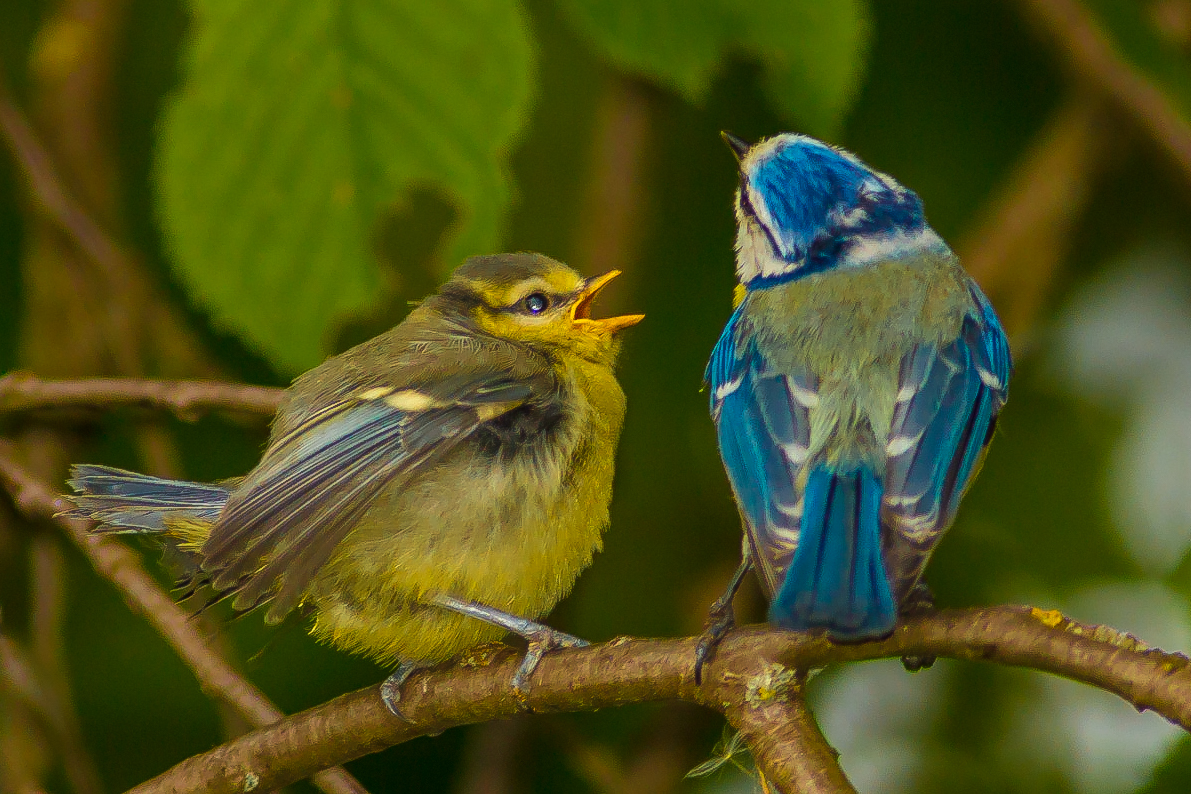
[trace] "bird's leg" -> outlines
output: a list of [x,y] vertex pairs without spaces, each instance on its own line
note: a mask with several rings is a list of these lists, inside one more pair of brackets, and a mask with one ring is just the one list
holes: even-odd
[[[919,580],[912,588],[902,603],[899,613],[901,617],[912,617],[932,614],[936,611],[933,594],[928,586]],[[905,656],[901,658],[903,666],[908,672],[917,672],[931,667],[937,659],[934,655],[924,656]]]
[[535,670],[545,653],[560,648],[586,647],[589,642],[544,625],[477,602],[459,599],[443,594],[436,593],[425,596],[426,602],[447,610],[472,617],[500,627],[518,635],[527,641],[528,649],[512,680],[513,689],[519,697],[524,697],[529,678]]
[[416,663],[406,661],[400,663],[395,671],[381,684],[380,693],[382,700],[391,712],[399,718],[406,720],[405,716],[400,710],[398,706],[401,696],[401,688],[405,682],[418,667]]
[[725,592],[713,603],[695,652],[695,664],[694,673],[696,685],[701,684],[703,664],[710,659],[726,633],[735,626],[735,617],[732,602],[745,576],[751,567],[751,561],[746,555],[731,579]]

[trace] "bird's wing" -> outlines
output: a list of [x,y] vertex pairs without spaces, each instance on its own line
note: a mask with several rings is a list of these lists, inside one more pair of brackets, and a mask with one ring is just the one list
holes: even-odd
[[[554,394],[557,385],[548,366],[509,368],[507,360],[485,357],[475,350],[427,348],[415,375],[406,366],[388,374],[389,385],[378,385],[375,378],[357,389],[335,388],[338,397],[319,408],[305,407],[300,421],[286,416],[281,434],[275,436],[263,460],[236,490],[203,548],[203,566],[216,590],[234,592],[233,606],[242,611],[271,600],[267,620],[278,621],[299,603],[307,585],[376,496],[388,484],[424,469],[480,427],[519,407]],[[429,382],[423,377],[427,371],[440,373]],[[445,364],[435,359],[445,357],[458,359]]]
[[990,304],[975,283],[970,285],[974,309],[965,317],[959,337],[947,345],[920,344],[902,359],[899,389],[888,440],[882,518],[886,530],[883,541],[886,564],[899,599],[917,581],[938,538],[952,522],[962,496],[976,474],[992,436],[998,414],[1006,401],[1012,365],[1006,337]]
[[739,308],[727,325],[711,356],[705,376],[710,390],[711,412],[716,424],[721,455],[741,509],[753,558],[768,593],[776,594],[799,538],[811,432],[810,409],[818,402],[818,380],[810,371],[778,372],[771,370],[761,352],[752,343],[741,348],[737,341],[737,329],[741,312]]

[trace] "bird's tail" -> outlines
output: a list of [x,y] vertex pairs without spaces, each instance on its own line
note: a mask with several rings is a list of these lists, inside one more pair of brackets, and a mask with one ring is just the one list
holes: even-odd
[[880,532],[881,483],[870,469],[862,466],[842,472],[823,467],[812,469],[804,493],[804,505],[797,548],[782,585],[770,607],[770,622],[794,629],[826,628],[831,636],[851,641],[886,636],[896,625],[897,609],[882,558]]
[[110,467],[82,464],[73,466],[68,484],[76,493],[70,499],[76,504],[70,515],[97,521],[94,531],[102,533],[170,534],[182,540],[197,541],[218,517],[229,499],[230,491],[221,485],[163,479]]

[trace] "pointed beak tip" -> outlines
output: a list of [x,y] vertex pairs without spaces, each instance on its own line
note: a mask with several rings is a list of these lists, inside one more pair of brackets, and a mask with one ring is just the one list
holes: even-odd
[[751,147],[751,144],[728,131],[721,131],[720,136],[733,152],[739,162],[743,158]]

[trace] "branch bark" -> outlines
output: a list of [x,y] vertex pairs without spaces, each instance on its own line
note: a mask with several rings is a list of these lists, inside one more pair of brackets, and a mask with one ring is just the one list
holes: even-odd
[[[204,693],[227,703],[255,727],[277,723],[285,716],[256,686],[242,676],[210,646],[188,614],[144,571],[135,553],[118,543],[88,533],[89,522],[67,518],[62,512],[72,507],[67,501],[25,470],[18,461],[17,451],[11,442],[0,440],[0,483],[6,488],[18,510],[30,519],[51,520],[60,527],[100,575],[115,585],[130,608],[143,616],[192,669]],[[316,784],[329,794],[367,794],[361,785],[344,770],[327,768],[326,772],[311,771]]]
[[[1150,648],[1131,636],[1103,626],[1087,626],[1050,612],[1017,606],[951,610],[906,621],[886,641],[837,646],[821,636],[749,626],[728,635],[708,669],[703,687],[694,686],[692,660],[697,639],[619,639],[593,647],[556,651],[542,661],[525,702],[519,701],[509,685],[519,659],[512,649],[466,660],[449,669],[418,673],[404,686],[402,703],[407,722],[391,716],[374,687],[350,693],[191,758],[136,788],[134,792],[240,792],[250,787],[267,790],[298,780],[325,766],[344,762],[423,735],[435,734],[455,726],[503,718],[527,709],[538,712],[586,711],[648,701],[680,698],[726,713],[742,731],[753,732],[759,770],[792,794],[792,780],[806,786],[806,773],[827,787],[810,791],[850,791],[842,774],[830,769],[830,753],[799,700],[773,693],[774,677],[839,662],[926,655],[992,662],[1049,672],[1102,688],[1127,700],[1138,709],[1152,709],[1183,728],[1191,727],[1191,660]],[[786,742],[759,742],[758,735],[779,719],[793,719],[803,730]]]
[[282,389],[216,381],[190,380],[150,380],[131,378],[92,378],[73,380],[47,380],[19,370],[0,377],[0,414],[47,409],[76,408],[110,408],[126,406],[154,408],[171,412],[183,420],[190,421],[207,412],[220,410],[271,416],[280,404],[284,393]]
[[740,690],[731,701],[725,701],[724,715],[749,745],[759,771],[781,791],[802,794],[857,794],[838,762],[838,754],[828,743],[802,696],[805,676],[775,661],[753,677],[736,681]]

